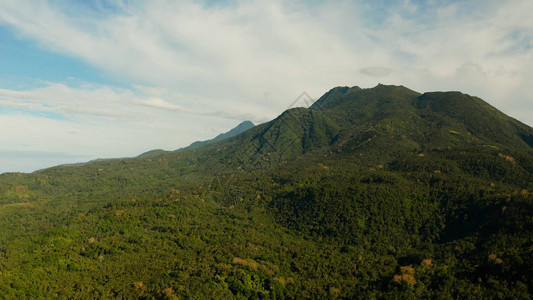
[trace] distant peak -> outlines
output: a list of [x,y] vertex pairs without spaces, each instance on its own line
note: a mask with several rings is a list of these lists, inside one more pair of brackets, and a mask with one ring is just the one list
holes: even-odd
[[254,123],[248,120],[242,122],[238,125],[236,126],[238,127],[243,126],[250,127],[254,127],[255,125]]
[[208,144],[226,139],[232,137],[236,136],[256,126],[252,123],[253,122],[247,120],[242,122],[238,125],[229,131],[225,133],[220,134],[214,138],[209,140],[203,141],[197,141],[193,143],[187,147],[176,150],[176,151],[180,151],[185,150],[197,148]]

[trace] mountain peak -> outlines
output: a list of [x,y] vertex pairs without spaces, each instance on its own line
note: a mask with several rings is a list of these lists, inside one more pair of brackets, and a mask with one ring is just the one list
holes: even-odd
[[227,133],[225,134],[229,134],[233,132],[237,132],[240,133],[249,129],[255,126],[251,121],[247,120],[242,122],[234,128],[232,129]]
[[394,85],[386,85],[379,83],[377,86],[363,89],[357,86],[349,87],[335,87],[318,99],[311,107],[313,109],[328,110],[338,107],[342,107],[348,102],[354,100],[361,101],[387,98],[394,99],[411,97],[420,95],[420,93],[409,89],[401,85],[398,86]]

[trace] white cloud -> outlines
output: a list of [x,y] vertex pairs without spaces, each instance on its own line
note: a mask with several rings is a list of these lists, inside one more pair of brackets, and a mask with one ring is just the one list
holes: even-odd
[[385,67],[373,66],[371,67],[367,67],[360,69],[359,73],[366,75],[374,77],[384,77],[390,74],[393,70],[389,68]]
[[[30,159],[23,153],[38,153],[46,161],[57,162],[60,157],[64,159],[63,163],[71,162],[74,157],[91,158],[135,156],[153,148],[176,149],[199,138],[204,139],[213,136],[212,127],[226,129],[236,125],[239,121],[200,115],[181,110],[180,108],[152,95],[134,90],[113,89],[108,87],[71,88],[62,84],[51,84],[44,88],[21,92],[17,91],[0,90],[0,126],[3,130],[0,140],[0,153],[20,153],[21,157],[18,161],[34,165],[35,159]],[[0,162],[0,171],[15,171],[8,168],[13,164],[13,160],[4,155]],[[56,155],[52,157],[43,157],[41,153],[67,153],[63,155]],[[23,165],[18,170],[31,170],[32,167]],[[42,164],[37,165],[42,168]]]
[[529,82],[533,75],[533,53],[530,42],[533,35],[533,23],[529,13],[533,8],[533,1],[510,1],[506,2],[488,1],[473,1],[468,3],[458,2],[430,10],[418,7],[414,15],[425,15],[425,20],[421,20],[409,14],[395,14],[389,20],[387,25],[372,32],[389,53],[387,66],[395,70],[386,80],[405,85],[419,91],[438,90],[458,90],[481,97],[505,112],[531,125],[533,124],[533,87]]
[[[502,110],[529,124],[533,125],[533,87],[530,83],[533,73],[532,39],[533,35],[533,2],[528,0],[496,1],[410,2],[382,5],[377,2],[323,1],[310,3],[302,1],[235,1],[228,5],[207,6],[193,1],[109,2],[117,8],[111,11],[76,11],[66,2],[36,1],[1,1],[0,6],[0,23],[14,29],[20,37],[36,41],[43,48],[86,61],[129,88],[90,85],[76,88],[63,83],[48,83],[47,87],[21,92],[0,89],[0,107],[65,115],[67,120],[47,120],[77,127],[77,131],[91,137],[95,147],[71,148],[68,153],[84,155],[93,151],[103,156],[132,155],[140,148],[178,148],[190,141],[210,137],[214,127],[224,131],[242,120],[265,121],[274,117],[304,91],[316,98],[332,87],[342,85],[374,86],[379,82],[404,85],[421,92],[435,90],[458,90],[481,97]],[[48,123],[24,131],[30,138],[54,127]],[[52,151],[47,143],[34,142],[31,146],[41,151]],[[24,114],[21,120],[40,123],[44,119]],[[10,136],[0,142],[8,144],[16,139]],[[6,116],[0,116],[0,123],[5,123]]]

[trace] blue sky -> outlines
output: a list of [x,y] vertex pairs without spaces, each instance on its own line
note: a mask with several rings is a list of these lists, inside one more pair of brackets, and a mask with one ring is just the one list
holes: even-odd
[[78,1],[56,0],[0,1],[0,127],[0,172],[15,171],[27,172],[58,164],[101,158],[133,156],[154,148],[177,149],[193,141],[211,138],[247,119],[259,123],[276,117],[304,91],[316,99],[334,86],[372,87],[380,83],[402,85],[418,91],[457,90],[482,98],[506,113],[533,126],[533,20],[529,15],[533,8],[533,0],[494,1],[276,1],[128,1],[112,0]]

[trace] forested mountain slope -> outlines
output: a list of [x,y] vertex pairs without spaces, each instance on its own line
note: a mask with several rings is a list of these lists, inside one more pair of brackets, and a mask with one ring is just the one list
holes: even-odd
[[340,87],[330,90],[309,108],[289,109],[273,120],[252,128],[236,136],[189,150],[174,152],[155,152],[135,159],[104,161],[82,166],[61,166],[29,174],[0,174],[0,264],[0,298],[62,297],[67,298],[339,298],[529,298],[532,292],[533,160],[533,129],[502,113],[480,99],[457,92],[418,93],[401,86],[379,86],[369,89]]

